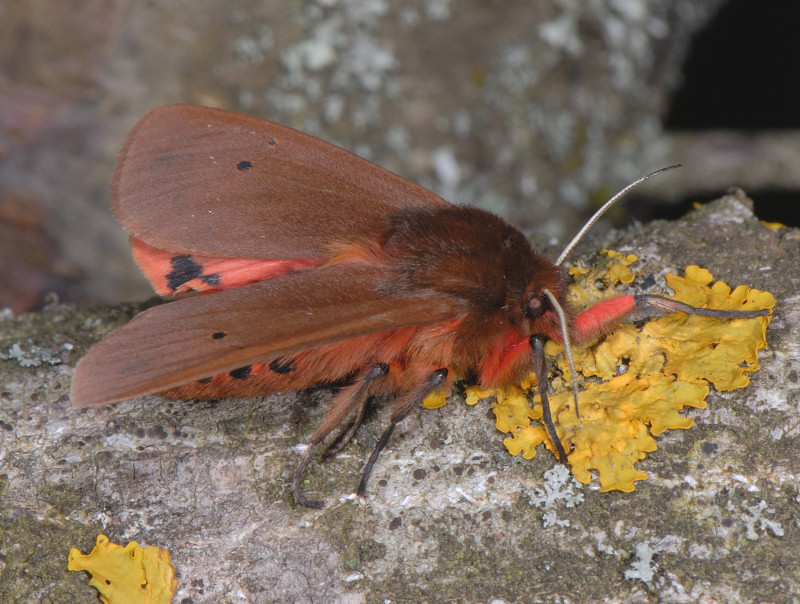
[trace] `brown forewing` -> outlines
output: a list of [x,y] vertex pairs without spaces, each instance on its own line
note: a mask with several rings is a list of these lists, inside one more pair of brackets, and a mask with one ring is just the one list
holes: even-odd
[[78,365],[72,384],[72,403],[78,406],[96,406],[156,393],[252,363],[364,334],[411,325],[421,325],[452,319],[464,311],[454,299],[444,296],[400,297],[378,293],[386,288],[387,274],[382,270],[346,265],[302,272],[208,295],[190,297],[147,310],[94,346]]
[[111,193],[114,212],[129,232],[154,246],[171,252],[222,257],[261,258],[308,258],[328,255],[331,244],[374,239],[386,215],[398,210],[419,207],[448,207],[449,203],[429,191],[324,141],[278,124],[217,109],[184,105],[173,105],[155,109],[142,118],[129,135],[119,159]]

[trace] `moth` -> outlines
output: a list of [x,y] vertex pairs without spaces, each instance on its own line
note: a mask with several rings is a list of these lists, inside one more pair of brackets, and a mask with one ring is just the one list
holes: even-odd
[[487,387],[515,383],[534,369],[548,433],[562,463],[568,460],[549,413],[544,342],[550,340],[576,344],[590,342],[639,307],[728,318],[761,316],[769,311],[715,311],[695,308],[660,296],[632,294],[606,300],[576,314],[566,304],[567,277],[561,267],[572,248],[604,210],[641,179],[622,190],[590,220],[554,263],[532,247],[522,233],[492,213],[471,206],[453,205],[429,191],[327,142],[274,123],[222,110],[174,104],[150,111],[131,131],[120,155],[112,186],[112,210],[130,235],[133,257],[158,294],[180,298],[145,311],[95,345],[76,366],[70,398],[77,407],[98,406],[152,394],[178,398],[243,397],[305,389],[318,384],[339,384],[327,417],[313,434],[295,475],[292,490],[295,503],[318,508],[323,503],[306,498],[301,491],[302,478],[319,444],[352,414],[353,422],[328,453],[335,453],[353,437],[371,399],[393,399],[390,421],[366,464],[358,492],[364,495],[371,469],[396,426],[432,392],[450,389],[456,380],[470,378]]

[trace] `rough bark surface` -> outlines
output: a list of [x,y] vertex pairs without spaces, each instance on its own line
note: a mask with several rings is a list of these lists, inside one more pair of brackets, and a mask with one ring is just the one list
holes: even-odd
[[130,307],[91,311],[64,307],[16,317],[5,314],[0,324],[0,601],[98,602],[83,573],[67,572],[68,549],[90,550],[99,532],[124,545],[128,540],[169,549],[179,576],[176,602],[529,602],[786,601],[800,590],[799,461],[800,275],[800,231],[768,228],[757,221],[743,192],[735,192],[674,222],[657,222],[613,234],[606,241],[583,244],[587,258],[603,246],[637,253],[639,272],[664,285],[663,274],[697,262],[731,285],[744,284],[771,291],[778,300],[760,368],[747,389],[710,395],[707,410],[688,410],[696,426],[657,437],[659,449],[638,465],[651,476],[631,493],[600,493],[592,486],[540,496],[557,485],[543,476],[556,462],[546,451],[530,462],[508,455],[485,406],[467,407],[457,399],[438,411],[422,410],[402,423],[376,467],[366,500],[353,496],[362,463],[382,430],[383,410],[368,418],[353,444],[329,464],[312,466],[306,491],[329,503],[321,512],[292,507],[289,489],[300,449],[326,413],[327,389],[247,400],[186,402],[149,398],[98,409],[73,409],[67,395],[74,365],[91,344],[134,314]]

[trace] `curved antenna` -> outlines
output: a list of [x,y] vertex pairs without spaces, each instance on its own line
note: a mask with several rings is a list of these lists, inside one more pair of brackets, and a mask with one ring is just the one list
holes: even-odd
[[575,366],[572,354],[568,331],[568,324],[566,314],[553,293],[546,288],[542,291],[549,299],[559,318],[560,327],[562,335],[563,342],[571,373],[572,387],[576,415],[580,420],[580,415],[578,403],[578,386]]
[[606,202],[595,213],[586,223],[565,248],[559,256],[555,263],[556,266],[562,265],[567,256],[578,243],[589,229],[597,222],[602,215],[622,197],[633,188],[650,178],[661,173],[681,166],[681,164],[675,164],[670,166],[659,169],[639,179],[628,185]]

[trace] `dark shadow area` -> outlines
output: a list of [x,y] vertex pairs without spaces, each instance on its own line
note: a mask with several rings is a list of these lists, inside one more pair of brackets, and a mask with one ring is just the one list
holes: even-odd
[[800,37],[797,32],[800,21],[800,2],[781,0],[730,0],[693,40],[683,71],[685,84],[675,93],[665,119],[665,128],[685,130],[724,129],[751,130],[800,128],[800,78],[796,76],[797,60],[800,56]]
[[[737,130],[754,133],[765,130],[800,130],[800,78],[794,74],[800,53],[800,36],[796,33],[800,19],[800,3],[783,0],[730,0],[693,40],[683,68],[684,83],[673,96],[664,121],[665,131]],[[774,189],[745,190],[755,203],[755,213],[761,220],[784,223],[788,226],[800,226],[800,192]],[[632,195],[624,201],[626,211],[631,218],[643,221],[659,218],[676,219],[692,209],[693,204],[707,202],[724,194],[722,190],[716,195],[701,194],[692,196],[679,203],[666,205]]]

